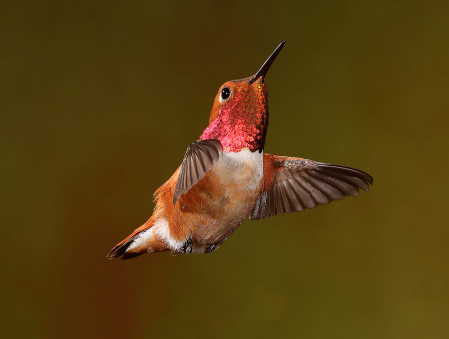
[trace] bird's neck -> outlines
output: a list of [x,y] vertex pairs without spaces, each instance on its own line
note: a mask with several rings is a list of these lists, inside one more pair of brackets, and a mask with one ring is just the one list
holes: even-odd
[[200,138],[201,140],[216,139],[221,142],[224,152],[240,152],[243,148],[248,147],[253,152],[258,150],[261,152],[264,146],[266,134],[266,124],[258,124],[252,121],[248,123],[241,117],[236,116],[234,117],[219,117],[210,124],[204,131]]

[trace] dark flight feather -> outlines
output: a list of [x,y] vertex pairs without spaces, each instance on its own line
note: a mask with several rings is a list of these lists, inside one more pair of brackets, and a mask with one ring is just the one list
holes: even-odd
[[299,158],[282,157],[276,156],[275,161],[275,170],[269,190],[263,191],[250,215],[250,219],[257,220],[265,218],[279,214],[297,212],[308,209],[350,196],[357,196],[360,188],[368,192],[369,188],[369,184],[373,184],[373,180],[371,176],[364,172],[353,168],[331,164],[317,162],[310,160]]
[[173,205],[175,205],[180,196],[188,192],[190,188],[200,181],[218,160],[222,152],[222,146],[219,140],[212,139],[210,140],[199,140],[191,144],[187,150],[183,160],[177,181],[173,198]]

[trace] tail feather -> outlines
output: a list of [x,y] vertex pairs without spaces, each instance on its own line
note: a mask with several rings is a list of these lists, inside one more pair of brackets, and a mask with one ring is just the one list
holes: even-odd
[[168,250],[166,244],[157,237],[152,229],[154,223],[151,217],[147,222],[138,228],[131,234],[114,247],[107,256],[107,258],[112,259],[117,258],[122,256],[121,260],[125,260],[133,258],[145,253],[150,253]]
[[134,239],[129,239],[127,238],[121,242],[114,247],[107,256],[107,258],[112,259],[117,258],[121,256],[126,253],[126,251],[131,244],[133,240]]
[[137,253],[133,252],[128,252],[130,253],[124,253],[121,259],[121,260],[125,260],[134,258],[141,255],[145,253],[146,252],[141,252]]

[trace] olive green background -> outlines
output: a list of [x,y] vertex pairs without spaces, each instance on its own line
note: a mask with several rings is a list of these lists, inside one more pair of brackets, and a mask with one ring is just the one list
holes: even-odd
[[[0,9],[1,205],[1,338],[300,338],[449,338],[449,328],[448,132],[449,116],[449,4],[445,1],[289,1],[252,2],[116,1],[3,1]],[[265,152],[302,157],[360,168],[375,177],[371,191],[312,210],[259,221],[246,221],[217,251],[206,255],[153,254],[126,261],[108,261],[105,256],[110,249],[152,215],[152,193],[175,171],[188,145],[197,139],[207,125],[215,93],[224,81],[253,75],[283,39],[288,42],[267,76],[271,116]]]

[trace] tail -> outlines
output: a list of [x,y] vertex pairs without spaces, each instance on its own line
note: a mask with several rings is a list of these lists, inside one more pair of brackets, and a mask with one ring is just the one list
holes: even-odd
[[159,239],[155,233],[152,227],[154,223],[151,217],[147,222],[138,228],[126,238],[116,245],[107,256],[107,258],[112,259],[122,256],[121,260],[131,259],[146,253],[151,253],[169,250],[164,242]]

